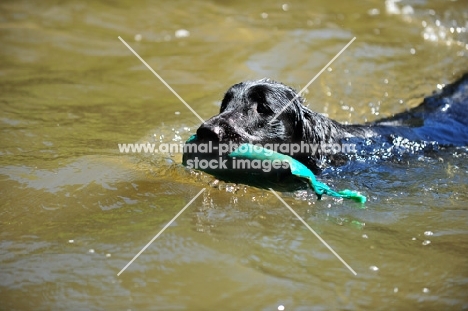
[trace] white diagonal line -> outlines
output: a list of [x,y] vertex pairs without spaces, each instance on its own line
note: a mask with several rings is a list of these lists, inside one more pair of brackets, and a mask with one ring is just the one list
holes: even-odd
[[290,104],[302,94],[310,85],[312,83],[324,72],[326,68],[327,68],[349,47],[356,38],[355,36],[347,45],[340,50],[340,52],[333,57],[332,60],[327,63],[322,69],[322,70],[317,73],[315,77],[311,80],[298,92],[294,98],[289,101],[287,105],[282,108],[268,123],[270,124],[272,122],[286,109],[290,106]]
[[176,220],[193,202],[199,195],[205,191],[205,188],[203,188],[183,209],[157,234],[148,244],[144,246],[140,252],[134,256],[132,260],[116,275],[118,276],[127,269],[129,265],[133,263],[133,261],[137,259],[150,245],[152,243]]
[[273,189],[269,188],[269,189],[288,209],[306,226],[323,244],[341,261],[354,275],[358,275],[357,274],[340,256],[322,239],[305,221],[287,204]]
[[175,90],[167,83],[166,83],[164,79],[151,68],[134,50],[119,36],[120,41],[141,61],[164,85],[185,105],[203,124],[204,120],[196,113],[196,111],[191,108],[184,100],[181,96],[179,96]]

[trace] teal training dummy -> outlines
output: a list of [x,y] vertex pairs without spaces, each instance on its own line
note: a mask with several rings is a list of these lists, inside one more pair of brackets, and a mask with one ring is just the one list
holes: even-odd
[[313,173],[303,164],[289,156],[269,150],[257,145],[247,144],[247,143],[239,146],[239,147],[229,154],[229,157],[243,159],[275,161],[287,162],[290,168],[291,174],[307,181],[318,197],[319,200],[323,194],[335,197],[350,199],[362,203],[366,203],[366,197],[357,192],[347,189],[340,191],[335,191],[325,184],[317,181]]

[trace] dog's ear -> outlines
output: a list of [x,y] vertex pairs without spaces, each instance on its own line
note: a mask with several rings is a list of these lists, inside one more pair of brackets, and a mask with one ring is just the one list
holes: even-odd
[[289,141],[294,142],[299,142],[310,135],[311,131],[308,130],[306,116],[307,109],[303,106],[304,100],[294,89],[281,83],[275,82],[275,87],[271,88],[270,94],[268,94],[270,106],[275,114],[280,112],[282,113],[276,117],[280,120],[283,120],[283,125],[290,128],[291,137],[289,137]]
[[339,138],[344,131],[341,124],[321,114],[314,112],[310,110],[306,107],[302,106],[303,122],[303,131],[302,135],[304,140],[309,142],[318,144],[321,143],[330,143],[335,141],[338,136]]
[[320,127],[323,123],[317,116],[318,114],[314,112],[303,106],[301,107],[302,123],[301,130],[302,128],[301,139],[304,141],[314,143],[319,143],[321,138],[320,131],[321,133]]

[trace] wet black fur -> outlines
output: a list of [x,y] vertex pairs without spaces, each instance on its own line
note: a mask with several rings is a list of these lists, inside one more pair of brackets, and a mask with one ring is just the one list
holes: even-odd
[[[281,83],[266,79],[238,83],[229,88],[222,101],[219,114],[204,122],[197,130],[197,141],[227,142],[261,144],[274,143],[298,143],[302,141],[313,144],[328,143],[342,143],[348,141],[379,138],[391,142],[397,137],[406,138],[411,141],[426,142],[435,142],[444,146],[455,146],[468,145],[468,73],[453,84],[446,86],[442,91],[427,98],[417,107],[389,118],[379,120],[370,124],[356,125],[344,125],[311,110],[304,106],[304,101],[294,89]],[[323,154],[319,151],[314,154],[297,154],[292,156],[316,172],[320,172],[324,162],[339,165],[347,161],[338,155]],[[268,122],[292,100],[291,104],[271,123]]]

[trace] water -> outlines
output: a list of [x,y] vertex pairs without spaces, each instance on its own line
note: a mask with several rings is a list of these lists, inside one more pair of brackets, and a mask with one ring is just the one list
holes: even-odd
[[[70,309],[169,310],[277,310],[281,304],[287,310],[374,309],[468,309],[467,210],[468,159],[464,148],[442,151],[434,157],[415,156],[396,162],[361,166],[358,162],[348,173],[326,173],[320,178],[337,189],[348,188],[362,191],[370,198],[362,210],[356,203],[328,198],[318,202],[310,191],[286,192],[280,195],[358,274],[352,274],[270,191],[213,180],[213,176],[181,168],[181,154],[120,154],[118,143],[185,141],[201,123],[118,39],[120,35],[205,120],[216,113],[224,91],[235,82],[267,76],[300,89],[355,36],[357,40],[309,87],[306,95],[308,107],[342,122],[356,123],[375,120],[417,105],[424,96],[454,80],[468,68],[468,8],[463,1],[371,1],[334,4],[329,1],[293,2],[164,2],[160,3],[102,2],[85,4],[73,1],[58,6],[55,2],[4,1],[0,5],[0,79],[1,175],[0,304],[4,310]],[[206,191],[157,239],[118,277],[120,270],[204,187]]]

